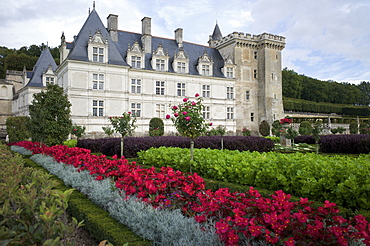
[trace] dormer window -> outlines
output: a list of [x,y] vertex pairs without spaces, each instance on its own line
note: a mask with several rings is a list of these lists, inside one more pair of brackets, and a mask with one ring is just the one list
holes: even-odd
[[92,36],[90,36],[88,43],[88,52],[89,60],[93,62],[103,63],[107,63],[108,61],[108,40],[103,38],[103,37],[100,31],[99,30]]
[[140,47],[138,42],[135,42],[132,47],[129,47],[127,53],[127,63],[129,64],[134,68],[140,69],[145,68],[144,56],[144,52],[143,51]]
[[134,68],[141,68],[141,57],[137,56],[131,56],[131,66]]
[[54,77],[47,76],[46,79],[46,85],[50,85],[49,84],[53,85],[54,83]]
[[198,71],[201,75],[206,76],[213,76],[213,62],[211,58],[208,55],[206,51],[205,50],[203,54],[198,60]]
[[164,52],[164,50],[161,44],[159,44],[156,51],[152,53],[152,60],[151,62],[152,68],[156,70],[157,71],[168,71],[168,65],[169,57],[167,52]]
[[225,66],[221,68],[223,69],[221,69],[223,73],[226,78],[231,78],[229,79],[235,78],[235,71],[236,67],[233,63],[231,58],[226,58],[224,65]]
[[185,53],[182,46],[181,48],[180,46],[179,52],[175,54],[174,60],[172,65],[176,73],[189,73],[189,59]]
[[102,62],[100,63],[104,62],[104,48],[94,47],[93,48],[93,62]]
[[187,63],[183,62],[177,62],[177,70],[175,70],[179,73],[185,73],[186,71],[186,66],[185,64]]
[[42,77],[43,83],[43,85],[46,86],[50,84],[55,84],[56,80],[56,75],[53,70],[51,65],[49,65],[46,71],[45,70]]
[[161,59],[156,59],[156,70],[159,71],[164,71],[165,69],[165,60]]

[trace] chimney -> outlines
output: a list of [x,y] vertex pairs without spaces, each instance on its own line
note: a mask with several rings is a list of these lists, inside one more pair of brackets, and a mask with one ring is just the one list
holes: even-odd
[[107,28],[112,40],[115,42],[118,42],[118,15],[110,14],[107,18]]
[[181,28],[179,28],[175,30],[175,39],[177,43],[179,48],[182,47],[183,47],[183,29]]
[[152,51],[152,44],[151,25],[151,18],[147,17],[144,17],[142,20],[142,35],[141,39],[143,47],[145,53],[151,53]]

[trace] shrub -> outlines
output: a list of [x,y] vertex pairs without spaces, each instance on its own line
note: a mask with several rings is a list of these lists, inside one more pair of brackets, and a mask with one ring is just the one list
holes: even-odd
[[272,134],[276,136],[276,137],[280,137],[282,128],[282,123],[281,125],[279,120],[275,120],[272,125]]
[[368,134],[370,133],[370,129],[368,128],[370,128],[368,124],[363,122],[364,123],[360,123],[359,128],[360,135],[361,134]]
[[164,124],[162,119],[160,118],[152,118],[149,123],[149,136],[153,137],[158,136],[163,136],[164,132]]
[[366,134],[355,134],[351,135],[329,135],[321,136],[319,143],[321,152],[328,153],[339,153],[358,154],[363,153],[367,155],[369,147],[368,147],[370,136]]
[[314,140],[313,136],[309,135],[303,135],[295,137],[294,142],[296,143],[300,143],[315,144],[315,138]]
[[351,122],[349,125],[350,134],[357,134],[358,132],[358,126],[357,122]]
[[[160,137],[126,137],[125,140],[124,156],[127,158],[137,157],[137,152],[153,147],[157,148],[162,146],[169,147],[190,148],[189,138],[178,136],[162,136]],[[224,136],[224,149],[247,151],[254,151],[265,152],[272,151],[274,147],[274,144],[272,140],[259,137],[247,136]],[[103,138],[101,139],[88,139],[78,140],[78,147],[89,149],[93,152],[98,153],[102,153],[108,156],[112,156],[119,153],[120,145],[120,138]],[[195,140],[194,143],[195,148],[200,148],[221,149],[221,136],[204,136]]]
[[75,124],[73,126],[72,124],[71,130],[70,134],[71,132],[71,134],[76,136],[78,138],[82,137],[85,133],[86,127],[84,126],[79,126]]
[[270,135],[270,127],[269,123],[265,120],[264,120],[260,123],[259,127],[259,131],[262,136],[266,136]]
[[17,116],[13,117],[10,117],[6,119],[7,134],[8,134],[9,140],[10,143],[20,141],[28,140],[31,136],[30,132],[28,128],[30,120],[31,119],[27,116]]
[[63,145],[65,145],[71,148],[74,147],[78,146],[77,145],[77,140],[75,139],[70,139],[72,140],[67,140],[63,142]]
[[312,133],[312,127],[311,122],[307,121],[303,121],[300,123],[299,130],[299,134],[302,135],[311,135]]

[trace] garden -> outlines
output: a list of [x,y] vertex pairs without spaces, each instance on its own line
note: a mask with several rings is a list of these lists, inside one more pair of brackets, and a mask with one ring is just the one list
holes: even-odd
[[[249,136],[248,129],[243,130],[243,136],[225,136],[222,128],[208,130],[212,125],[202,118],[202,99],[197,94],[194,101],[186,97],[182,103],[172,107],[173,114],[165,117],[172,120],[180,136],[156,136],[136,138],[127,136],[135,130],[135,119],[129,112],[117,117],[110,118],[114,130],[121,134],[121,138],[93,139],[78,139],[77,147],[58,144],[45,144],[41,141],[19,141],[11,144],[11,150],[20,153],[61,179],[65,185],[81,192],[113,218],[133,231],[136,235],[117,233],[110,232],[109,223],[99,225],[88,225],[102,242],[105,238],[114,245],[326,245],[370,245],[369,210],[370,176],[370,135],[364,134],[320,136],[319,124],[313,126],[311,134],[299,136],[289,126],[285,128],[275,124],[275,129],[292,141],[292,147],[283,148],[275,143],[276,139]],[[62,229],[51,222],[60,221],[56,216],[64,213],[68,206],[68,198],[72,192],[69,188],[61,195],[58,208],[39,202],[44,207],[31,212],[40,216],[38,228],[51,228],[54,233],[44,245],[71,245]],[[15,225],[24,228],[9,219],[21,215],[8,203],[2,202],[3,217],[1,242],[5,245],[13,245],[24,239],[16,233]],[[87,224],[93,219],[86,215],[89,209],[70,204],[69,212],[76,209],[81,216],[63,228],[76,228],[83,224],[77,220],[85,220]],[[22,191],[26,185],[15,180],[13,192]],[[83,132],[83,128],[73,125],[71,133]],[[280,125],[290,124],[285,118]],[[161,127],[153,127],[154,131],[159,132]],[[219,134],[206,134],[212,130]],[[32,234],[32,227],[27,232]]]

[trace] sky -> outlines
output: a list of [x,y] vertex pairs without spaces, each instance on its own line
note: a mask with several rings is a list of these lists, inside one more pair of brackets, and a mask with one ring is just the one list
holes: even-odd
[[[118,14],[118,29],[132,32],[141,33],[141,21],[143,17],[152,17],[152,35],[174,39],[174,29],[183,28],[184,41],[208,46],[207,42],[217,22],[224,37],[235,31],[256,35],[267,33],[286,37],[286,45],[282,53],[282,67],[310,77],[325,81],[332,80],[338,82],[345,82],[357,84],[363,81],[370,81],[370,0],[212,0],[99,0],[95,0],[95,9],[105,25],[109,14]],[[34,44],[39,45],[46,43],[51,47],[57,47],[60,43],[60,37],[64,31],[67,41],[73,41],[73,37],[77,34],[88,17],[89,9],[93,9],[93,0],[0,0],[0,46],[17,49]]]

